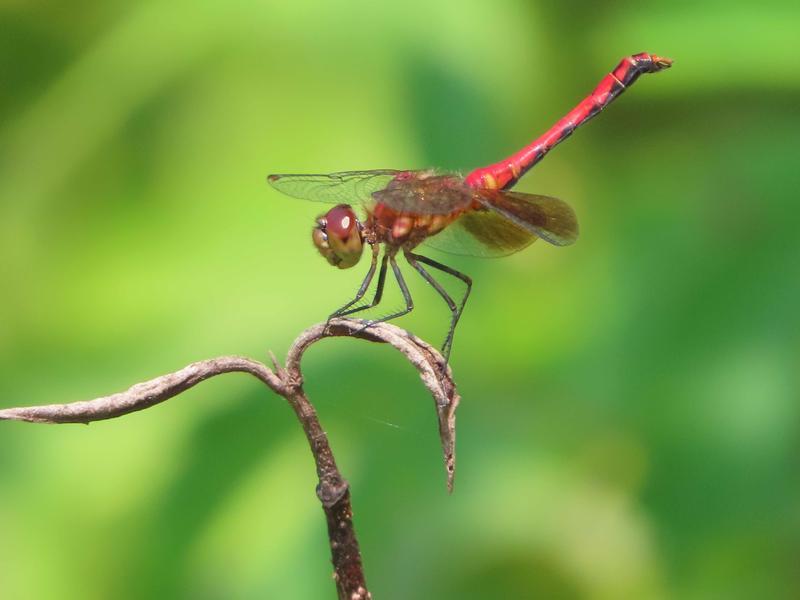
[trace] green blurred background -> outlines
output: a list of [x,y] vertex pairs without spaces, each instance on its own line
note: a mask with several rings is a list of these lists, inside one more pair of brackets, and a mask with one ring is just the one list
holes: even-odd
[[[311,349],[305,364],[308,393],[317,406],[352,493],[368,581],[378,598],[787,598],[800,596],[800,282],[798,141],[800,137],[800,9],[796,2],[524,2],[520,0],[368,2],[48,2],[5,0],[0,12],[0,406],[74,401],[111,393],[196,360],[225,354],[282,355],[296,334],[351,297],[367,265],[342,273],[327,266],[310,245],[309,226],[322,207],[282,197],[265,184],[266,173],[437,166],[465,170],[500,159],[539,134],[577,102],[625,55],[645,50],[675,58],[674,69],[644,79],[531,172],[517,189],[559,196],[574,205],[583,227],[579,244],[564,250],[541,244],[501,261],[448,257],[448,262],[475,278],[474,292],[457,333],[452,361],[461,394],[456,492],[447,496],[432,404],[415,371],[391,349],[350,340],[329,340]],[[334,596],[323,515],[315,498],[313,464],[299,427],[284,402],[244,375],[226,375],[154,409],[88,427],[0,425],[0,598],[322,598]],[[447,330],[447,308],[417,276],[408,276],[419,309],[399,324],[438,344]],[[401,305],[392,291],[383,309]]]

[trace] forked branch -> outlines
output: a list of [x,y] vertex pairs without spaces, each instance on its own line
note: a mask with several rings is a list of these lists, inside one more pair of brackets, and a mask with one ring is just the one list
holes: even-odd
[[300,365],[303,354],[314,343],[327,337],[351,336],[375,342],[390,344],[400,351],[418,371],[422,380],[434,398],[447,476],[448,489],[452,491],[455,468],[455,412],[459,398],[449,367],[436,349],[408,332],[390,324],[376,324],[365,330],[361,320],[335,319],[326,324],[316,325],[302,332],[289,349],[285,367],[279,366],[273,357],[273,370],[260,362],[242,357],[230,356],[195,362],[180,370],[133,386],[126,391],[88,401],[0,410],[0,420],[13,420],[37,423],[85,423],[114,418],[150,407],[178,395],[205,380],[224,373],[242,372],[251,374],[288,401],[300,421],[313,454],[319,479],[317,493],[326,515],[338,597],[349,600],[372,598],[366,587],[358,544],[352,521],[349,485],[339,472],[326,435],[320,424],[315,410],[303,391],[303,379]]

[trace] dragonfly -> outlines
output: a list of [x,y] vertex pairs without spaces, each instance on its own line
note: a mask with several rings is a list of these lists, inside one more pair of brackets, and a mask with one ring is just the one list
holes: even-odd
[[[406,304],[402,309],[376,319],[366,320],[362,329],[409,314],[415,305],[397,261],[398,254],[443,298],[451,313],[450,326],[441,350],[445,361],[449,361],[455,330],[472,289],[472,278],[417,251],[420,245],[452,253],[484,257],[504,256],[522,250],[539,238],[556,246],[567,246],[577,241],[579,230],[576,215],[569,205],[554,197],[511,191],[521,177],[578,128],[600,112],[644,74],[657,72],[671,67],[672,60],[654,54],[641,53],[626,57],[602,79],[593,91],[542,135],[516,153],[495,164],[475,169],[465,176],[433,169],[413,170],[386,169],[316,174],[271,174],[267,182],[279,192],[292,197],[336,205],[316,219],[312,232],[312,242],[329,264],[340,269],[350,268],[359,263],[365,245],[371,249],[370,266],[353,299],[332,313],[328,319],[348,316],[377,306],[381,300],[390,267]],[[437,271],[460,280],[466,286],[463,294],[457,302],[430,272]],[[377,282],[371,302],[363,300],[377,272]],[[363,211],[363,219],[357,216],[354,205]]]

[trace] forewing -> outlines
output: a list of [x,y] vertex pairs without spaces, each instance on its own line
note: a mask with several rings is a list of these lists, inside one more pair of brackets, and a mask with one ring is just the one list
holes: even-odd
[[497,213],[493,211],[484,209],[466,212],[453,223],[442,231],[428,239],[424,245],[450,253],[488,258],[505,256],[523,249],[535,241],[537,236]]
[[449,174],[431,175],[429,171],[406,173],[401,177],[393,180],[384,188],[373,193],[374,199],[399,213],[415,214],[446,215],[462,209],[468,206],[473,202],[475,191],[464,184],[463,179],[456,175]]
[[552,244],[559,246],[570,245],[576,241],[579,233],[579,228],[575,214],[571,207],[564,202],[552,197],[508,191],[483,190],[479,192],[479,201],[485,208],[496,213],[507,220]]
[[292,197],[320,202],[335,204],[363,204],[373,202],[372,194],[386,187],[402,171],[385,169],[381,170],[343,172],[327,174],[277,174],[269,175],[267,179],[269,184],[274,188],[284,194]]

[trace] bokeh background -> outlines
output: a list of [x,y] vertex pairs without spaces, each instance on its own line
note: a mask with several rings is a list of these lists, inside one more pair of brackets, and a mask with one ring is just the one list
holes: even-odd
[[[391,2],[48,2],[4,0],[0,16],[0,406],[76,401],[107,394],[199,359],[228,354],[281,357],[295,335],[350,298],[367,265],[342,273],[327,266],[310,245],[309,228],[321,207],[280,196],[265,184],[266,173],[437,166],[465,171],[502,158],[543,131],[587,93],[625,55],[645,50],[675,58],[674,69],[644,79],[530,172],[517,189],[559,196],[574,205],[583,227],[578,245],[562,250],[543,243],[499,261],[434,255],[475,278],[474,292],[457,333],[452,363],[461,392],[456,492],[447,496],[432,404],[414,370],[391,349],[342,339],[322,342],[306,358],[307,388],[350,482],[368,581],[379,598],[791,598],[800,595],[800,230],[798,144],[800,137],[800,9],[795,2],[554,2],[425,0]],[[0,597],[9,599],[322,598],[334,596],[323,515],[315,498],[313,465],[300,429],[284,402],[244,375],[226,375],[154,409],[88,427],[0,425]],[[438,344],[446,332],[448,310],[417,276],[408,276],[419,309],[399,324]],[[402,303],[392,291],[383,309]]]

